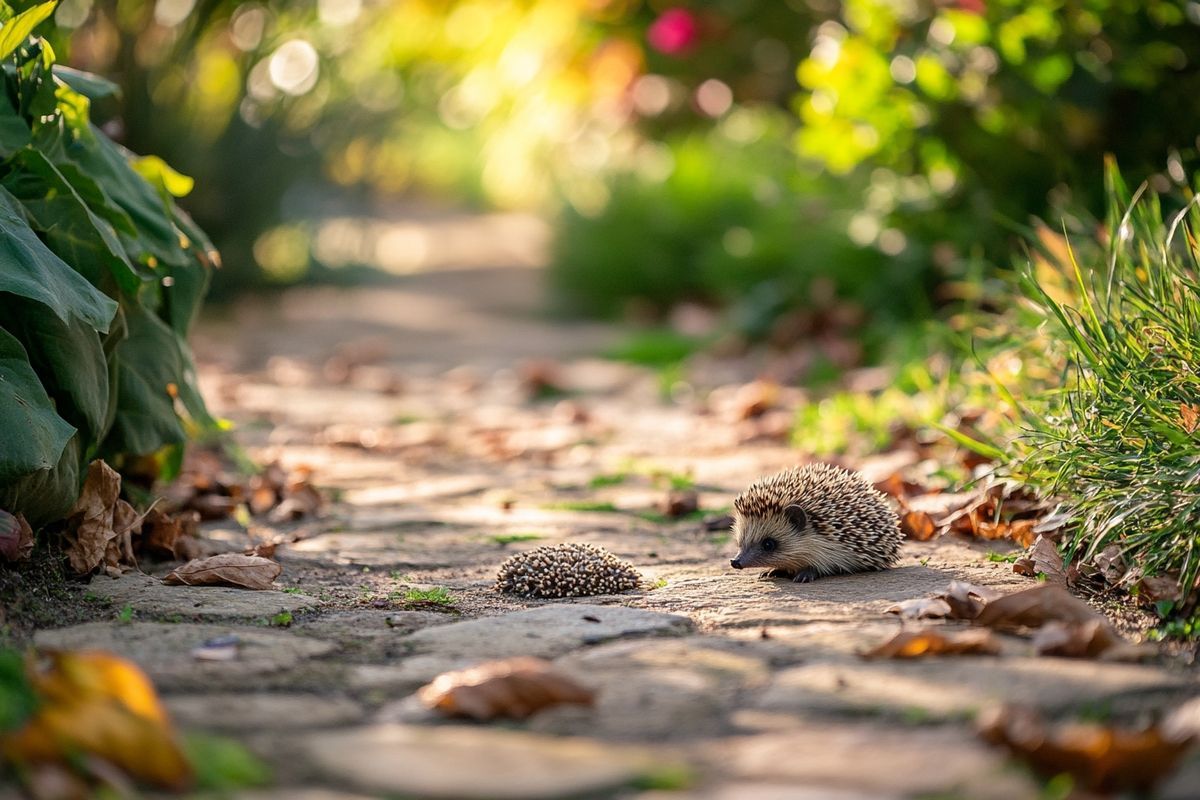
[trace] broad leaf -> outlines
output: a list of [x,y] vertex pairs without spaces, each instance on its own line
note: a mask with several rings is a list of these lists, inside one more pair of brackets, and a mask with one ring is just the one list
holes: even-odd
[[116,311],[117,304],[97,289],[46,247],[30,227],[18,202],[7,190],[0,188],[0,292],[7,292],[39,302],[51,309],[66,324],[73,315],[102,332],[106,331]]
[[182,379],[183,361],[173,330],[155,316],[139,306],[128,306],[124,310],[128,336],[116,346],[114,353],[118,384],[117,415],[104,448],[105,453],[150,454],[169,444],[181,443],[187,439],[175,411],[175,399]]
[[68,323],[64,323],[34,302],[9,295],[0,295],[0,315],[11,334],[21,342],[29,361],[53,400],[58,414],[92,441],[99,441],[107,432],[110,398],[109,373],[100,337],[92,328],[74,318]]
[[6,97],[0,97],[0,158],[6,158],[27,145],[31,140],[31,133],[28,125],[12,106]]
[[21,512],[35,528],[66,517],[75,503],[80,487],[80,467],[84,460],[82,438],[78,433],[70,438],[53,468],[30,473],[14,483],[5,485],[0,481],[0,507]]
[[122,244],[111,224],[93,213],[68,180],[44,155],[30,147],[16,154],[6,167],[7,173],[0,181],[22,203],[36,230],[43,234],[51,248],[99,289],[111,288],[112,280],[125,292],[135,295],[143,280],[127,259]]
[[121,96],[121,90],[118,85],[104,78],[94,74],[78,70],[56,63],[53,68],[53,75],[61,80],[73,90],[88,98],[93,103],[99,100]]
[[6,59],[26,41],[36,27],[53,13],[58,0],[51,1],[34,6],[8,20],[0,29],[0,59]]
[[[0,487],[16,482],[21,477],[40,470],[50,470],[57,464],[69,439],[75,434],[75,430],[55,412],[54,406],[29,362],[26,352],[18,340],[5,330],[0,329],[0,430],[4,445],[0,450]],[[10,510],[23,510],[14,506],[6,506]]]

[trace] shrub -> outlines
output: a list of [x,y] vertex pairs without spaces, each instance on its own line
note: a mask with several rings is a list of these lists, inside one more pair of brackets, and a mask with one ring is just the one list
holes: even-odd
[[600,208],[568,206],[557,224],[552,279],[567,307],[585,313],[611,316],[633,303],[661,312],[686,299],[734,308],[735,324],[748,334],[761,335],[781,311],[847,300],[869,310],[876,320],[906,320],[929,314],[929,292],[936,281],[931,263],[918,246],[889,256],[877,249],[857,246],[846,231],[854,226],[858,186],[852,180],[833,180],[798,169],[789,148],[790,126],[780,115],[742,108],[713,131],[674,138],[632,169],[615,173],[606,184],[607,197]]
[[1060,245],[1062,273],[1052,270],[1053,262],[1040,255],[1023,277],[1027,290],[1066,354],[1069,373],[1063,386],[1042,396],[1037,410],[1027,416],[1032,426],[1025,441],[1021,469],[1027,479],[1054,494],[1064,496],[1076,514],[1077,526],[1068,550],[1087,559],[1109,545],[1117,545],[1130,563],[1149,575],[1174,573],[1187,591],[1200,573],[1200,380],[1200,286],[1197,269],[1200,216],[1195,200],[1165,224],[1159,199],[1150,191],[1131,196],[1112,162],[1107,171],[1109,206],[1105,237],[1098,242],[1076,241],[1072,250],[1064,240]]
[[116,87],[98,78],[58,67],[50,45],[29,35],[55,9],[52,1],[17,12],[0,2],[0,55],[4,92],[0,99],[0,358],[0,508],[23,513],[35,525],[63,517],[76,499],[84,465],[97,456],[119,465],[132,456],[156,454],[178,457],[189,426],[212,425],[199,394],[185,337],[204,294],[215,254],[206,237],[172,201],[192,184],[155,157],[135,158],[89,122],[89,103],[112,94]]

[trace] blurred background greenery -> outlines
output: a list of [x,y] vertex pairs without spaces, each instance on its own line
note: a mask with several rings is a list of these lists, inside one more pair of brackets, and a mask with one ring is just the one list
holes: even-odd
[[416,195],[462,206],[532,210],[552,221],[552,277],[562,312],[654,319],[685,300],[716,307],[743,338],[783,340],[813,331],[832,315],[863,331],[865,359],[880,358],[897,325],[926,318],[950,302],[983,302],[988,276],[1010,265],[1013,233],[1032,218],[1102,210],[1102,156],[1113,152],[1132,183],[1148,179],[1159,192],[1187,182],[1200,128],[1200,3],[1171,0],[602,0],[314,0],[307,2],[204,0],[63,0],[52,40],[65,61],[119,82],[124,98],[94,112],[132,150],[157,154],[198,181],[183,203],[225,254],[215,293],[327,277],[346,266],[387,267],[380,249],[405,245],[330,222],[355,208],[368,217],[387,202]]

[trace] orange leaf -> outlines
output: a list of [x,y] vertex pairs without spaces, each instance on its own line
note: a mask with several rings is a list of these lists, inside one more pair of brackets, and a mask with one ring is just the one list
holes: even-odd
[[1179,408],[1180,422],[1181,426],[1185,432],[1191,434],[1195,432],[1200,425],[1200,406],[1182,403]]
[[926,541],[932,538],[936,533],[937,529],[930,515],[922,511],[906,511],[901,518],[901,530],[906,538],[918,541]]
[[22,764],[54,763],[75,764],[81,755],[104,760],[139,781],[162,788],[180,790],[191,782],[191,770],[150,681],[131,663],[99,651],[49,653],[40,665],[30,661],[31,683],[41,702],[38,712],[21,729],[0,738],[0,750],[7,758]]
[[999,642],[990,631],[971,630],[948,634],[932,629],[912,631],[902,631],[890,640],[873,649],[860,654],[865,658],[915,658],[933,655],[998,654],[1001,648]]

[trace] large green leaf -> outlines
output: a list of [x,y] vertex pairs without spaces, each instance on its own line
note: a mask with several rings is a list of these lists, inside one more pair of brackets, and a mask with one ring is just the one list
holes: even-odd
[[116,419],[103,448],[106,453],[148,454],[156,451],[165,445],[185,442],[186,436],[176,412],[174,399],[182,382],[183,360],[173,331],[157,317],[140,306],[130,305],[123,308],[128,336],[116,345],[114,353],[118,391]]
[[39,302],[48,307],[66,324],[74,315],[100,332],[107,331],[118,304],[97,289],[50,250],[37,236],[28,223],[19,202],[6,190],[0,187],[0,292],[7,292]]
[[26,475],[18,481],[7,485],[0,482],[0,507],[15,513],[22,513],[34,528],[64,518],[69,514],[78,496],[81,483],[81,465],[85,462],[80,433],[70,438],[53,468],[39,470]]
[[67,442],[75,433],[75,429],[57,415],[53,404],[30,364],[25,350],[14,336],[0,327],[0,435],[0,486],[7,485],[30,473],[53,468],[58,462]]
[[54,76],[60,79],[73,90],[88,98],[92,103],[103,99],[119,97],[121,93],[120,87],[111,81],[97,75],[70,68],[60,64],[55,64],[52,71]]
[[7,97],[0,96],[0,158],[7,158],[30,142],[32,134],[26,122],[17,112]]
[[136,237],[123,237],[131,258],[163,266],[187,267],[190,259],[181,246],[180,233],[173,221],[167,206],[154,188],[130,166],[128,151],[109,139],[93,125],[75,133],[61,126],[51,131],[39,131],[38,145],[57,166],[68,159],[93,179],[105,198],[105,205],[115,205],[130,217],[136,230]]
[[88,441],[99,441],[106,434],[109,423],[110,389],[108,367],[100,337],[92,328],[74,318],[68,323],[64,323],[37,303],[7,294],[0,294],[0,316],[9,332],[22,343],[31,365],[54,402],[59,415],[86,436]]
[[15,154],[6,167],[0,183],[21,201],[36,230],[43,234],[52,250],[100,289],[110,288],[113,280],[125,292],[135,295],[143,280],[127,259],[122,244],[111,224],[93,213],[71,184],[45,156],[30,147]]
[[0,59],[6,59],[26,41],[36,27],[53,13],[58,0],[51,1],[34,6],[8,20],[0,29]]

